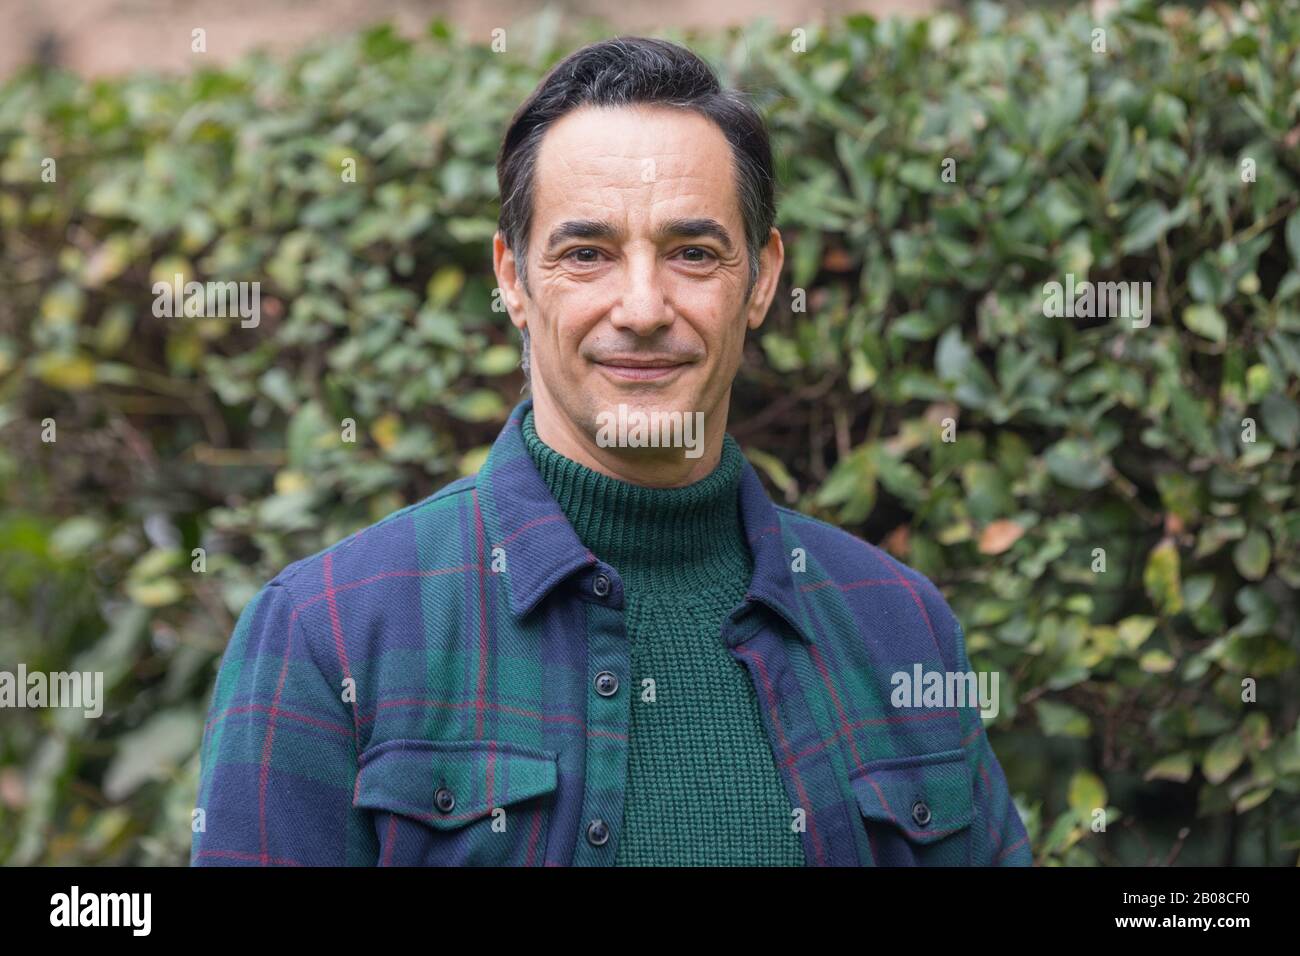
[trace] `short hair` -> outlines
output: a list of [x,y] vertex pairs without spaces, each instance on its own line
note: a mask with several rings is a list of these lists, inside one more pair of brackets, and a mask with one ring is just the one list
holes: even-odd
[[[501,199],[498,228],[516,260],[519,280],[527,292],[526,259],[532,221],[536,159],[543,136],[552,123],[581,106],[621,106],[653,104],[693,111],[713,121],[721,129],[731,148],[749,267],[747,299],[758,278],[760,256],[776,217],[775,176],[770,140],[765,124],[744,93],[722,87],[713,69],[700,57],[684,47],[664,40],[639,37],[618,37],[584,46],[553,67],[513,116],[497,155],[497,176]],[[528,332],[523,329],[523,370],[528,375]]]

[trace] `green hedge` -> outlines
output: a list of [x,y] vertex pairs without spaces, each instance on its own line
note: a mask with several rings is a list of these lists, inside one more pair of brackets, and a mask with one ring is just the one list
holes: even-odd
[[[1259,0],[1245,12],[1130,5],[1098,25],[1084,9],[1010,17],[992,4],[908,23],[853,16],[798,37],[771,26],[686,39],[761,105],[776,137],[788,270],[767,324],[751,338],[733,404],[733,430],[778,497],[881,543],[939,583],[965,626],[975,667],[1001,671],[1002,712],[989,729],[1043,863],[1294,863],[1300,844],[1298,385],[1300,359],[1300,10]],[[0,713],[0,862],[185,862],[199,738],[215,664],[242,604],[277,570],[475,468],[520,391],[517,338],[494,303],[488,244],[497,211],[492,158],[509,115],[549,64],[597,32],[567,32],[545,18],[509,32],[505,53],[437,22],[415,43],[383,27],[279,61],[253,56],[228,69],[90,82],[59,73],[24,73],[0,89],[0,214],[4,243],[0,324],[0,668],[104,670],[110,699],[101,720],[52,711]],[[153,317],[151,284],[174,275],[262,282],[262,323]],[[1064,278],[1151,283],[1152,322],[1047,316],[1044,285]],[[357,422],[357,442],[340,442],[342,419]],[[191,570],[195,547],[206,549],[206,571]]]

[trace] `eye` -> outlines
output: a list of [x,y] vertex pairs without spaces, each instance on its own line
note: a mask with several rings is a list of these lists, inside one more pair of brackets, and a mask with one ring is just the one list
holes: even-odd
[[579,247],[566,253],[565,258],[586,264],[594,263],[598,261],[600,251],[594,247]]
[[[688,256],[687,261],[695,263],[703,263],[717,258],[712,251],[704,247],[695,246],[685,247],[682,251],[683,255]],[[699,259],[690,254],[692,254],[699,254]]]

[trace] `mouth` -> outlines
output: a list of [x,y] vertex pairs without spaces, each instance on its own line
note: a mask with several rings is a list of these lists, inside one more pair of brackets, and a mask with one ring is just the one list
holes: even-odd
[[640,382],[666,379],[687,366],[690,363],[664,359],[621,357],[613,357],[593,363],[609,376],[617,380]]

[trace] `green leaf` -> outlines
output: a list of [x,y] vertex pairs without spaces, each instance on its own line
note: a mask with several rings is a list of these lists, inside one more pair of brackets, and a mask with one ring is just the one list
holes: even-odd
[[1149,616],[1130,616],[1120,621],[1118,625],[1118,634],[1122,646],[1131,653],[1137,651],[1146,641],[1150,636],[1158,622],[1156,618]]
[[448,266],[440,269],[431,277],[427,285],[427,296],[430,303],[434,308],[441,308],[451,303],[459,293],[465,282],[464,272],[455,266]]
[[1066,438],[1055,443],[1045,452],[1044,459],[1049,472],[1055,480],[1066,486],[1086,490],[1096,489],[1106,484],[1112,471],[1112,467],[1109,457],[1103,453],[1096,443],[1076,438]]
[[105,774],[103,786],[105,796],[114,801],[128,797],[146,782],[163,778],[194,752],[202,734],[202,718],[192,708],[178,708],[159,713],[150,718],[138,729],[125,734],[119,739],[116,753]]
[[1195,611],[1205,604],[1213,592],[1215,581],[1214,575],[1209,574],[1204,574],[1191,577],[1184,581],[1183,588],[1183,595],[1187,611]]
[[1168,673],[1176,667],[1176,661],[1165,651],[1156,649],[1144,653],[1140,659],[1139,666],[1143,672],[1151,674],[1161,674]]
[[1213,784],[1219,784],[1226,780],[1241,765],[1245,756],[1243,743],[1235,731],[1220,737],[1209,747],[1202,760],[1202,770],[1207,780]]
[[1234,564],[1240,574],[1248,580],[1255,581],[1261,580],[1267,572],[1271,558],[1271,549],[1269,539],[1265,531],[1256,528],[1249,531],[1234,547],[1232,555]]
[[1177,221],[1164,204],[1157,200],[1151,200],[1138,208],[1125,224],[1121,251],[1126,255],[1147,249],[1163,236]]
[[1098,776],[1087,770],[1077,770],[1072,777],[1068,789],[1068,804],[1079,820],[1089,820],[1096,809],[1105,809],[1107,801],[1107,791],[1104,783]]
[[1217,305],[1222,304],[1230,295],[1230,288],[1223,275],[1210,258],[1204,257],[1192,264],[1188,273],[1189,290],[1195,301]]
[[1285,227],[1285,241],[1291,255],[1294,268],[1300,268],[1300,209],[1296,209],[1288,218]]
[[1277,443],[1289,449],[1295,449],[1300,441],[1300,407],[1293,401],[1282,394],[1271,392],[1261,400],[1261,415],[1264,428]]
[[1237,813],[1244,813],[1264,803],[1274,793],[1274,787],[1270,786],[1249,791],[1235,801],[1234,807]]
[[1162,780],[1184,783],[1190,779],[1193,771],[1193,764],[1192,755],[1188,752],[1180,752],[1160,759],[1148,769],[1143,778],[1145,781]]
[[1092,731],[1091,721],[1084,713],[1068,705],[1040,698],[1035,704],[1040,727],[1044,735],[1050,737],[1057,736],[1061,737],[1084,738],[1088,737]]
[[475,371],[483,375],[491,377],[507,374],[513,371],[520,364],[520,354],[519,349],[512,345],[495,345],[484,351],[475,361]]
[[144,607],[155,608],[177,603],[185,594],[178,582],[171,578],[159,578],[154,580],[128,582],[126,586],[127,593],[134,602]]
[[498,421],[508,410],[498,392],[486,389],[477,389],[456,397],[449,406],[447,410],[460,419],[473,422]]
[[1226,340],[1227,328],[1225,320],[1216,307],[1206,304],[1191,305],[1182,311],[1182,321],[1189,330],[1209,340],[1220,343]]
[[869,446],[861,446],[837,462],[814,498],[814,503],[820,506],[840,506],[840,520],[850,524],[864,520],[871,512],[875,506],[877,491],[876,461]]
[[941,380],[955,382],[962,379],[968,366],[974,361],[973,351],[962,339],[961,329],[952,325],[943,333],[936,347],[935,358],[935,370]]
[[1144,587],[1154,606],[1166,615],[1176,614],[1182,610],[1183,602],[1180,579],[1180,556],[1177,548],[1172,540],[1167,539],[1160,542],[1149,554],[1143,577]]

